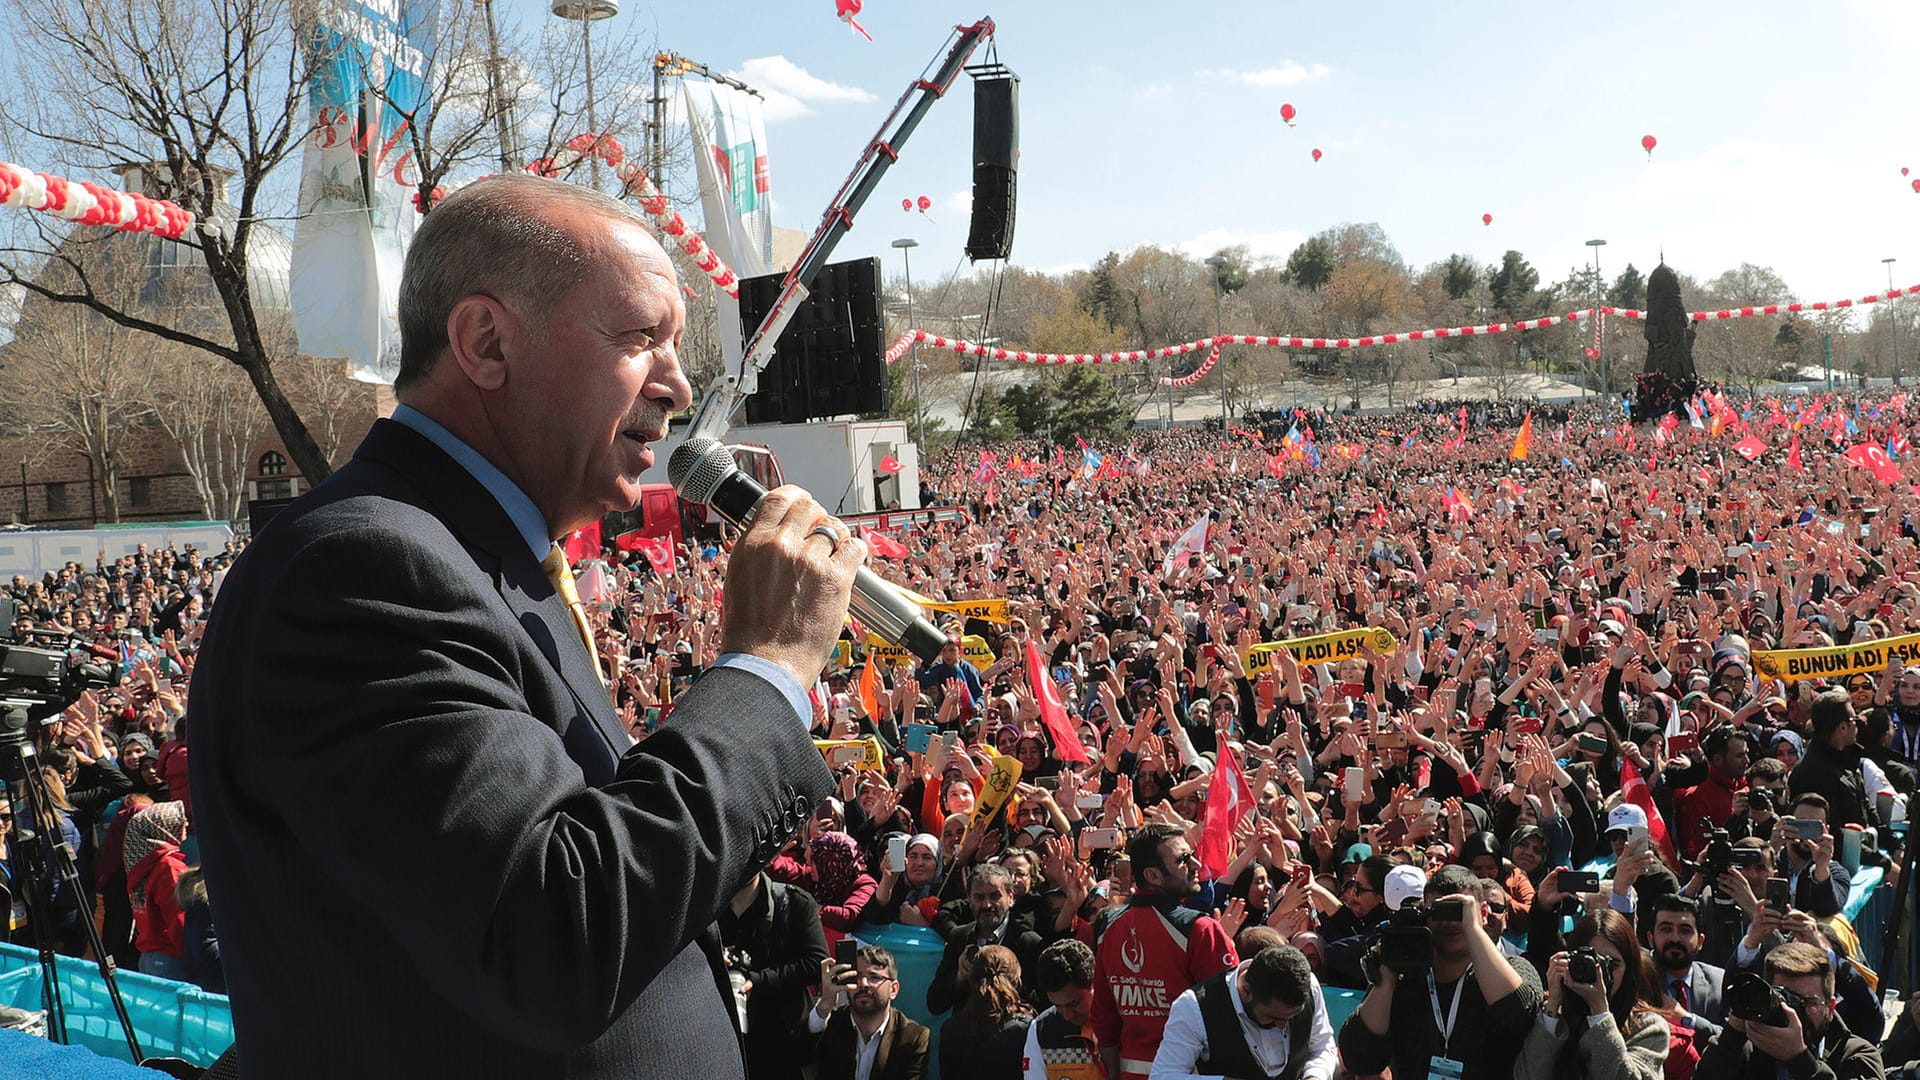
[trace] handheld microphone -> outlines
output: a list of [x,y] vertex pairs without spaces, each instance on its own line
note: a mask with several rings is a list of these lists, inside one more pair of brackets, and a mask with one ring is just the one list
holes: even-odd
[[[726,446],[711,438],[691,438],[673,451],[668,466],[669,479],[678,493],[687,500],[708,505],[743,531],[748,528],[767,489],[739,468]],[[904,647],[929,664],[936,661],[948,638],[921,614],[919,607],[892,585],[862,565],[855,573],[849,607],[856,618],[885,640]]]

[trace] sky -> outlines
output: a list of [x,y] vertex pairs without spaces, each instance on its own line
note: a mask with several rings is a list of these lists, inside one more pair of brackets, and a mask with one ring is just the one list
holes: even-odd
[[[1460,252],[1487,264],[1516,248],[1551,282],[1593,258],[1587,239],[1605,238],[1600,270],[1610,279],[1629,261],[1644,273],[1661,259],[1703,281],[1746,261],[1776,269],[1803,302],[1884,290],[1891,255],[1896,285],[1920,282],[1920,111],[1912,108],[1912,72],[1920,69],[1920,4],[1904,0],[1562,6],[1532,3],[1236,4],[1012,0],[969,6],[913,0],[866,0],[857,18],[875,40],[862,40],[835,16],[834,0],[737,0],[646,5],[627,0],[615,18],[670,49],[766,90],[775,223],[810,233],[865,144],[914,77],[941,51],[953,23],[993,17],[999,58],[1020,76],[1021,150],[1013,263],[1049,271],[1088,266],[1104,253],[1152,242],[1202,256],[1234,242],[1279,261],[1306,236],[1342,222],[1378,222],[1415,269]],[[891,240],[911,235],[917,282],[963,269],[970,182],[971,89],[964,75],[916,132],[833,259],[882,255],[890,278],[901,271]],[[524,21],[550,18],[544,0],[508,0]],[[901,211],[901,198],[932,197],[929,214]],[[1294,127],[1281,121],[1282,103],[1297,108]],[[1647,133],[1659,140],[1650,160],[1640,144]]]

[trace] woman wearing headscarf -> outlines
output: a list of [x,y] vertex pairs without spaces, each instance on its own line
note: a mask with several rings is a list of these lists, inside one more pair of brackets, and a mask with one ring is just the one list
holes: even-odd
[[803,882],[819,903],[821,921],[830,949],[859,923],[877,888],[875,879],[866,872],[858,842],[845,832],[832,831],[816,835],[809,844],[810,881]]
[[177,801],[153,804],[139,811],[128,822],[123,847],[123,861],[127,869],[127,882],[142,973],[184,982],[189,976],[184,960],[185,915],[177,900],[177,882],[188,866],[180,847],[186,838],[187,818],[183,803]]

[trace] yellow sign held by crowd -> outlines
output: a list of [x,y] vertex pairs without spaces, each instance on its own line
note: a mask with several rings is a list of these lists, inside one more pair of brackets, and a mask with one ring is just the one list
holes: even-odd
[[857,770],[877,772],[884,772],[884,755],[876,738],[869,736],[861,739],[841,740],[812,740],[830,767],[835,768],[851,765]]
[[1252,678],[1269,669],[1272,654],[1282,649],[1290,650],[1297,663],[1309,666],[1339,661],[1358,656],[1362,645],[1370,646],[1375,652],[1385,654],[1397,646],[1397,640],[1391,632],[1383,628],[1371,627],[1279,641],[1255,644],[1241,653],[1247,677]]
[[1022,772],[1022,764],[1018,758],[1010,754],[995,756],[993,768],[986,779],[978,801],[972,815],[972,821],[976,823],[988,818],[1008,802],[1019,782]]
[[1010,623],[1009,602],[1004,598],[985,598],[948,601],[931,601],[923,598],[920,605],[929,611],[952,614],[964,619],[971,619],[1002,624]]
[[1920,633],[1832,647],[1756,651],[1751,655],[1758,675],[1785,681],[1842,677],[1860,673],[1876,673],[1885,668],[1891,657],[1898,657],[1905,665],[1920,662]]
[[[917,659],[904,647],[892,644],[877,635],[870,634],[866,643],[867,654],[870,662],[875,661],[886,664],[913,662]],[[975,635],[968,635],[962,638],[962,654],[965,659],[982,669],[994,663],[996,658],[985,639]]]

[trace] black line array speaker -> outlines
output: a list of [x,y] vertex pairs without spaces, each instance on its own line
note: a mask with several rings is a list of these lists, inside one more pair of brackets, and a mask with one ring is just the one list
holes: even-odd
[[[759,378],[759,390],[746,400],[747,423],[802,423],[813,419],[840,415],[884,412],[892,403],[884,355],[884,325],[880,305],[881,261],[876,257],[828,265],[822,268],[777,342],[773,356]],[[780,292],[782,274],[741,279],[739,295],[741,323],[749,336],[758,328]]]
[[1004,259],[1010,256],[1014,232],[1018,146],[1018,78],[1002,67],[992,74],[974,78],[974,133],[972,213],[965,253],[971,260]]

